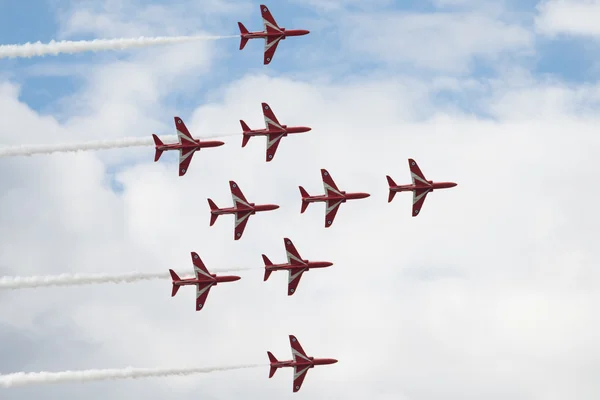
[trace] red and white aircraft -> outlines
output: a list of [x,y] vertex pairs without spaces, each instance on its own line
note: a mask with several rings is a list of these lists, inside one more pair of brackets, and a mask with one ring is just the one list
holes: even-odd
[[173,281],[172,284],[172,297],[175,296],[181,286],[190,285],[196,285],[196,311],[199,311],[203,308],[211,288],[219,283],[236,281],[241,278],[238,276],[218,276],[212,273],[211,275],[196,252],[191,252],[192,262],[193,260],[195,278],[191,278],[181,279],[171,268],[169,271]]
[[245,147],[252,136],[267,136],[266,159],[267,162],[272,161],[281,139],[289,134],[293,134],[307,132],[311,130],[311,128],[302,126],[290,127],[280,124],[269,105],[266,103],[262,103],[262,106],[266,129],[255,130],[251,130],[247,124],[242,119],[240,122],[243,132],[242,147]]
[[241,238],[247,223],[250,216],[256,214],[256,212],[271,211],[279,208],[279,206],[272,204],[258,205],[248,202],[237,184],[233,181],[229,181],[232,196],[234,205],[233,208],[218,208],[216,204],[209,198],[208,201],[211,211],[210,226],[213,226],[219,215],[228,214],[235,214],[234,240],[237,240]]
[[413,159],[408,159],[409,166],[411,173],[412,181],[412,185],[397,185],[390,176],[386,176],[389,186],[389,192],[388,203],[392,201],[397,192],[409,191],[413,191],[413,197],[412,216],[414,217],[418,215],[423,205],[428,193],[438,189],[451,188],[457,186],[457,183],[451,182],[434,182],[425,178],[418,165]]
[[184,176],[193,157],[194,152],[198,151],[202,148],[218,147],[224,145],[225,143],[221,141],[203,141],[193,138],[182,120],[178,116],[174,117],[179,143],[165,144],[154,134],[152,135],[155,143],[155,148],[156,152],[154,161],[157,162],[164,151],[175,150],[179,150],[179,176]]
[[304,213],[309,203],[314,202],[326,202],[325,228],[326,228],[331,226],[335,218],[337,212],[341,204],[348,200],[368,198],[371,194],[367,193],[349,193],[339,190],[331,176],[326,169],[321,169],[322,178],[325,191],[325,195],[310,196],[306,190],[301,186],[299,188],[302,198],[301,213]]
[[260,38],[265,38],[264,65],[270,64],[280,40],[284,40],[289,36],[299,36],[311,33],[307,30],[286,30],[285,28],[279,27],[268,9],[265,5],[260,5],[264,27],[264,31],[249,32],[241,22],[238,22],[241,37],[240,50],[244,48],[249,39]]
[[333,265],[333,263],[324,261],[311,261],[302,259],[295,247],[289,238],[284,238],[284,243],[287,255],[288,262],[284,264],[273,264],[265,254],[261,255],[265,264],[265,268],[264,281],[267,281],[271,273],[278,270],[289,270],[288,289],[288,296],[294,295],[303,273],[313,268],[325,268]]
[[307,356],[297,339],[294,335],[289,335],[290,343],[292,352],[293,360],[285,361],[278,361],[274,355],[270,352],[267,352],[270,363],[270,369],[269,378],[272,378],[278,368],[289,367],[293,367],[294,369],[293,392],[299,392],[308,370],[318,365],[330,365],[338,362],[338,360],[329,358],[320,358],[322,359]]

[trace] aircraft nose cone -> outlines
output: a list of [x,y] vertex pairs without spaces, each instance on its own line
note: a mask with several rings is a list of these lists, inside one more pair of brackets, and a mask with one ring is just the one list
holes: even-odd
[[329,267],[333,265],[333,263],[331,262],[325,262],[322,264],[326,267]]
[[457,186],[457,183],[452,183],[451,187],[453,187]]
[[225,144],[225,143],[221,141],[217,141],[216,144],[217,142],[217,146],[221,146]]
[[241,279],[241,277],[237,276],[233,276],[232,279],[232,281],[237,281]]
[[273,210],[278,209],[281,207],[278,205],[272,205]]

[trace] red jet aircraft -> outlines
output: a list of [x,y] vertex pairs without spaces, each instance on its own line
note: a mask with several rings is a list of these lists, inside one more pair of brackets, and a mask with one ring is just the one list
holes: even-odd
[[270,64],[280,40],[284,40],[289,36],[299,36],[308,34],[309,30],[286,30],[285,28],[279,27],[268,9],[265,5],[260,5],[264,27],[264,31],[254,32],[249,32],[241,22],[238,22],[241,36],[240,49],[241,50],[246,46],[248,39],[261,38],[265,39],[264,61],[264,65]]
[[371,195],[367,193],[349,193],[339,190],[334,181],[326,169],[321,169],[321,173],[325,191],[325,195],[310,196],[306,190],[301,186],[299,188],[302,198],[301,213],[304,213],[309,203],[314,202],[326,202],[325,228],[326,228],[331,226],[334,220],[339,207],[348,200],[368,198]]
[[154,134],[152,135],[155,143],[155,148],[156,152],[154,161],[157,162],[164,151],[175,150],[179,150],[179,176],[184,176],[193,157],[194,152],[198,151],[202,148],[216,147],[224,145],[225,143],[221,141],[203,141],[193,138],[182,120],[178,116],[174,117],[179,143],[165,144]]
[[172,297],[175,296],[181,286],[190,285],[196,285],[196,311],[200,311],[203,307],[205,303],[212,286],[216,286],[218,283],[238,281],[241,277],[237,276],[218,276],[212,273],[211,275],[196,252],[191,252],[192,259],[194,267],[195,278],[191,278],[181,279],[171,268],[169,271],[173,280]]
[[250,216],[256,214],[256,212],[269,211],[274,210],[279,208],[279,206],[274,204],[258,205],[248,202],[237,184],[233,181],[229,181],[234,207],[220,209],[209,197],[208,201],[211,211],[210,227],[214,224],[219,215],[228,214],[235,214],[234,240],[237,240],[241,238],[247,223]]
[[327,365],[337,363],[339,360],[327,358],[320,359],[312,357],[308,357],[298,341],[294,335],[289,335],[290,343],[292,352],[293,360],[285,361],[278,361],[271,352],[267,352],[270,362],[270,368],[269,379],[273,376],[278,368],[289,367],[293,367],[294,371],[293,392],[298,392],[300,389],[309,369],[317,365]]
[[288,297],[294,294],[296,290],[303,273],[313,268],[324,268],[334,265],[330,262],[320,261],[311,261],[302,259],[295,247],[289,238],[284,238],[284,242],[287,255],[288,263],[282,264],[274,264],[269,260],[267,256],[263,254],[262,257],[265,264],[265,268],[264,281],[267,281],[271,273],[278,270],[289,270],[288,289]]
[[423,205],[428,193],[438,189],[451,188],[457,186],[457,183],[451,182],[434,182],[425,178],[418,165],[413,159],[408,159],[409,166],[411,173],[412,181],[412,185],[397,185],[390,176],[386,176],[389,186],[389,192],[388,203],[392,201],[397,192],[409,191],[413,191],[413,197],[412,216],[414,217],[418,215]]
[[240,122],[243,132],[242,148],[243,146],[244,148],[252,136],[267,136],[266,161],[268,162],[273,159],[281,139],[289,134],[293,134],[307,132],[311,130],[311,128],[302,126],[294,127],[289,127],[286,125],[281,125],[275,116],[272,110],[267,103],[262,103],[262,106],[266,129],[255,130],[251,130],[246,123],[242,119]]

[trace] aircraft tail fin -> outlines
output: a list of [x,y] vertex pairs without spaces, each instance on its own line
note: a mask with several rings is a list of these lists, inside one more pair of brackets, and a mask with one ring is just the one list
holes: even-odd
[[396,193],[396,191],[393,191],[392,188],[393,187],[397,186],[393,179],[389,176],[386,176],[386,178],[388,182],[389,187],[390,187],[388,199],[388,203],[392,201]]
[[244,25],[240,22],[238,22],[238,24],[240,31],[241,36],[240,47],[240,48],[238,49],[243,50],[248,41],[248,37],[247,39],[244,35],[249,33],[249,32]]
[[246,134],[246,132],[251,131],[251,130],[247,124],[242,120],[240,120],[240,124],[242,128],[243,132],[242,147],[245,147],[249,140],[250,140],[251,136]]
[[301,194],[302,200],[301,209],[301,213],[304,213],[307,208],[309,204],[309,203],[306,199],[307,197],[311,197],[310,196],[306,190],[301,186],[299,186],[299,189]]
[[265,266],[264,281],[267,281],[269,277],[272,272],[272,270],[267,267],[269,267],[273,265],[273,264],[266,255],[263,254],[262,256]]
[[157,135],[153,134],[152,135],[156,148],[155,158],[154,161],[157,162],[160,158],[163,152],[164,151],[157,148],[160,146],[164,146],[164,143],[159,139]]
[[211,213],[210,226],[213,226],[216,221],[219,215],[213,212],[219,209],[217,205],[215,204],[213,200],[209,198],[208,201],[209,206],[211,210]]
[[277,367],[272,365],[273,363],[277,363],[278,361],[274,355],[270,352],[269,351],[267,352],[270,363],[271,363],[269,375],[269,378],[273,377],[277,369]]
[[172,297],[174,297],[177,293],[180,287],[180,286],[175,283],[176,281],[180,281],[181,280],[179,276],[171,269],[169,269],[169,272],[172,278],[173,282],[172,293]]

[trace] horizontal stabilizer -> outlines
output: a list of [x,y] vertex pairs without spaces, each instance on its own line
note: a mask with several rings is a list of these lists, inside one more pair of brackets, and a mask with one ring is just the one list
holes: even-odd
[[157,162],[160,158],[163,152],[164,151],[158,148],[160,146],[164,146],[164,143],[154,134],[152,134],[153,139],[156,147],[155,157],[154,162]]
[[240,124],[242,128],[243,132],[242,145],[242,147],[245,147],[249,140],[250,140],[251,136],[246,134],[246,132],[252,131],[251,130],[247,124],[242,120],[240,120]]
[[386,176],[387,181],[389,186],[392,187],[398,186],[397,185],[394,181],[390,176]]
[[243,133],[242,143],[242,147],[245,147],[249,141],[251,137],[250,135],[244,134]]
[[156,134],[152,134],[153,139],[156,146],[163,146],[164,144]]
[[267,267],[269,267],[273,265],[273,264],[266,255],[263,254],[262,256],[265,266],[264,281],[267,281],[269,277],[272,272],[272,270]]
[[169,271],[173,281],[179,281],[181,280],[179,276],[171,269],[169,269]]
[[[278,361],[274,355],[270,352],[267,352],[269,360],[271,364],[275,363],[279,362]],[[278,368],[272,365],[270,367],[269,378],[273,377],[277,369]]]
[[272,266],[273,264],[266,255],[263,254],[262,256],[265,266]]
[[240,48],[238,49],[243,50],[248,41],[248,38],[244,37],[244,34],[248,34],[249,32],[241,22],[238,22],[238,24],[240,31],[241,37]]
[[310,196],[306,190],[301,186],[299,186],[299,189],[301,194],[302,200],[301,209],[301,213],[304,213],[306,210],[309,204],[309,202],[305,200],[307,197],[311,197]]
[[240,124],[242,128],[243,132],[247,132],[251,131],[251,130],[247,124],[242,120],[240,120]]
[[171,269],[169,269],[169,272],[173,280],[172,293],[172,297],[174,297],[177,293],[180,287],[180,286],[175,283],[181,280],[179,276]]
[[216,221],[218,217],[218,214],[212,212],[220,209],[218,207],[213,200],[209,198],[210,199],[207,199],[211,212],[210,226],[213,226]]
[[306,210],[309,204],[309,202],[308,202],[303,199],[302,201],[301,208],[301,213],[304,213]]
[[213,200],[209,198],[210,199],[207,199],[209,206],[211,210],[211,211],[215,211],[219,209],[217,205],[215,204]]
[[299,186],[299,188],[302,198],[310,197],[310,196],[306,190],[301,186]]
[[397,192],[390,189],[389,191],[388,202],[389,204],[392,201],[395,196],[395,195]]
[[396,187],[397,185],[394,181],[390,176],[386,176],[386,177],[390,190],[389,189],[388,203],[392,201],[395,196],[396,193],[397,192],[392,190],[392,187]]

